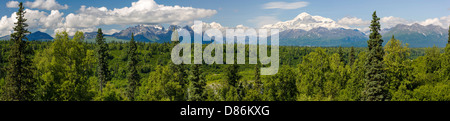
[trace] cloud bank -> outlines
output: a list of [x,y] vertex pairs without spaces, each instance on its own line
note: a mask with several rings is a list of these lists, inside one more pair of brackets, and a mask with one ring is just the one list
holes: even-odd
[[[36,0],[33,2],[28,1],[24,3],[24,6],[31,8],[33,8],[45,10],[55,10],[68,9],[69,6],[67,4],[63,5],[60,4],[54,0]],[[19,4],[19,2],[17,1],[11,1],[7,2],[7,7],[10,8],[17,8]]]
[[[216,14],[216,10],[187,7],[177,6],[179,5],[171,6],[159,5],[153,0],[140,0],[136,2],[132,2],[130,7],[116,8],[109,9],[105,7],[93,7],[81,6],[77,13],[70,13],[65,16],[65,14],[55,9],[63,9],[69,7],[66,5],[62,6],[53,0],[37,0],[34,2],[29,2],[25,3],[26,6],[30,6],[30,8],[36,8],[40,9],[51,10],[50,13],[43,11],[26,9],[27,12],[25,16],[29,25],[29,29],[47,30],[53,30],[54,32],[61,31],[67,31],[71,35],[79,30],[87,32],[95,31],[98,26],[105,25],[121,25],[144,24],[178,24],[191,21],[198,19],[212,16]],[[9,17],[3,16],[0,21],[0,36],[9,35],[12,31],[13,24],[15,20],[15,12]],[[7,7],[11,7],[17,2],[8,2]],[[53,6],[45,6],[46,2],[52,3]],[[111,31],[118,31],[116,30],[108,30]]]

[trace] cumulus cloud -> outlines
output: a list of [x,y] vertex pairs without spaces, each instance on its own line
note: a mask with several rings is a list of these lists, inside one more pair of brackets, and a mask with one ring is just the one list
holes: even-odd
[[310,3],[301,1],[299,2],[290,2],[292,3],[286,2],[270,2],[263,5],[263,8],[266,9],[296,9],[304,7],[305,7]]
[[425,26],[428,25],[435,25],[440,26],[444,28],[445,28],[449,27],[450,23],[450,14],[449,16],[439,17],[441,18],[436,18],[426,19],[425,21],[418,23]]
[[24,5],[30,8],[34,8],[46,10],[53,10],[68,9],[68,5],[67,4],[63,5],[59,4],[57,1],[53,0],[35,0],[34,2],[26,1]]
[[103,31],[104,35],[105,34],[111,35],[115,33],[120,32],[120,30],[115,29],[111,29],[109,30]]
[[14,13],[10,15],[12,16],[11,17],[7,17],[6,15],[1,18],[0,21],[0,36],[3,36],[11,34],[14,26],[14,23],[18,21],[15,18],[17,17],[15,13]]
[[351,17],[343,17],[345,18],[340,18],[342,19],[338,20],[338,24],[349,26],[366,26],[370,24],[370,21],[368,20],[362,20],[361,18]]
[[360,31],[365,32],[370,30],[370,28],[368,27],[370,24],[370,20],[362,20],[361,18],[353,17],[344,17],[344,18],[339,19],[337,23],[344,26],[347,26],[354,29],[358,29]]
[[[63,5],[59,4],[57,1],[53,0],[36,0],[33,2],[28,1],[23,4],[27,7],[45,10],[53,10],[68,9],[68,5],[67,4]],[[9,8],[17,8],[19,4],[19,2],[17,1],[10,1],[5,5]]]
[[[62,31],[67,31],[69,35],[73,35],[77,31],[91,32],[97,30],[96,27],[104,25],[122,25],[145,24],[176,24],[187,23],[194,20],[211,16],[217,14],[216,10],[177,6],[171,6],[159,5],[153,0],[140,0],[136,2],[132,2],[131,7],[116,8],[110,9],[103,7],[90,7],[82,6],[77,13],[73,13],[65,14],[55,9],[66,9],[68,5],[60,5],[54,0],[35,0],[37,1],[24,3],[30,8],[36,8],[40,9],[51,10],[50,13],[43,11],[26,9],[25,17],[29,25],[28,29],[33,29],[41,31],[45,31],[50,30],[55,32]],[[15,12],[9,17],[4,15],[0,20],[0,31],[2,36],[10,34],[15,21]],[[118,30],[113,29],[106,32],[111,33],[118,32]],[[14,1],[7,4],[16,4]],[[14,5],[6,5],[11,7]]]
[[19,2],[17,1],[10,1],[6,3],[6,6],[9,8],[18,8]]
[[[354,29],[357,29],[361,31],[366,32],[370,30],[370,28],[369,28],[371,20],[364,20],[360,18],[354,17],[345,17],[338,20],[338,24],[345,26],[347,26]],[[388,17],[381,17],[380,20],[381,27],[382,29],[387,28],[391,28],[399,24],[411,25],[411,24],[415,23],[414,21],[410,21],[403,18],[391,16],[386,16]]]
[[163,23],[172,24],[179,24],[188,21],[192,21],[196,19],[202,18],[209,17],[216,14],[217,12],[216,10],[195,8],[190,7],[174,6],[169,6],[161,5],[157,4],[154,0],[140,0],[136,2],[132,2],[131,7],[109,9],[105,7],[89,7],[83,6],[79,9],[79,13],[71,13],[67,15],[65,19],[64,28],[89,28],[94,26],[105,25],[119,25],[142,24],[159,24]]
[[398,17],[390,16],[386,17],[382,17],[380,20],[381,26],[383,28],[391,28],[399,24],[402,24],[409,25],[413,23],[414,23],[414,22],[406,20],[406,19]]
[[[26,12],[25,17],[27,19],[26,23],[29,25],[27,29],[36,29],[40,31],[45,31],[48,29],[52,29],[52,30],[62,26],[63,19],[64,21],[63,15],[65,15],[57,10],[52,10],[49,15],[49,13],[43,11],[35,10],[25,9]],[[14,23],[17,22],[16,16],[16,12],[13,12],[10,17],[4,16],[0,19],[0,36],[3,36],[11,34],[15,25]]]

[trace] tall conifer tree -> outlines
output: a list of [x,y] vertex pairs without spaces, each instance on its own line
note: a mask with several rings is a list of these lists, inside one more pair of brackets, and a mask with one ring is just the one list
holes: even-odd
[[363,93],[364,93],[364,100],[369,101],[381,101],[386,100],[387,96],[387,92],[385,88],[386,79],[386,75],[384,71],[384,64],[383,60],[384,52],[382,45],[383,42],[381,34],[379,33],[380,29],[380,21],[379,23],[380,18],[378,18],[375,11],[372,16],[374,18],[371,22],[370,29],[371,33],[369,36],[368,44],[368,48],[369,50],[367,59],[365,63],[367,72],[366,71],[365,78],[365,89]]
[[349,65],[353,65],[353,64],[355,61],[355,51],[353,46],[352,45],[351,50],[349,54]]
[[108,46],[103,36],[102,29],[100,28],[99,27],[96,38],[97,48],[97,55],[98,59],[97,73],[99,82],[100,92],[102,93],[103,88],[106,84],[106,82],[110,80],[110,72],[108,68],[108,64],[107,59],[109,55],[108,50]]
[[135,41],[134,40],[134,35],[133,33],[131,39],[129,43],[128,60],[128,68],[129,72],[128,77],[128,97],[132,102],[134,99],[135,95],[135,91],[139,83],[140,77],[140,76],[138,73],[137,67],[138,61],[138,56],[136,52],[137,50],[137,46]]
[[190,70],[188,79],[189,79],[188,96],[188,101],[202,101],[206,96],[204,93],[204,91],[206,87],[206,81],[203,76],[200,64],[192,64]]
[[29,25],[25,23],[28,19],[25,19],[25,15],[26,11],[25,11],[22,3],[20,3],[18,12],[16,12],[17,18],[16,26],[13,28],[15,32],[11,34],[11,38],[12,44],[9,57],[9,66],[7,69],[7,73],[6,80],[4,88],[4,95],[3,95],[6,100],[21,101],[33,100],[33,95],[35,88],[34,83],[36,82],[33,78],[33,70],[31,58],[32,52],[27,46],[28,45],[26,35],[27,33],[31,33],[25,28]]

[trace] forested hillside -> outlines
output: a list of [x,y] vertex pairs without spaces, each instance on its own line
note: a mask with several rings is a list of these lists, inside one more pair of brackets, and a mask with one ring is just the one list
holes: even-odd
[[268,65],[254,64],[248,64],[242,65],[234,64],[216,65],[196,64],[176,65],[171,62],[171,49],[178,43],[153,43],[135,42],[132,33],[130,41],[106,41],[101,29],[98,29],[95,39],[86,39],[83,32],[77,32],[70,38],[67,32],[57,32],[52,41],[27,41],[26,34],[30,33],[27,29],[26,19],[23,18],[24,10],[20,2],[16,26],[10,40],[0,41],[0,100],[5,101],[450,101],[450,43],[443,49],[438,47],[426,48],[409,48],[394,36],[383,46],[379,20],[374,11],[367,48],[317,47],[302,47],[280,46],[280,68],[277,74],[268,76],[261,76],[260,68]]
[[[188,90],[194,88],[202,90],[200,100],[244,100],[253,101],[262,100],[269,101],[296,100],[300,101],[309,100],[343,100],[358,101],[362,99],[364,87],[365,61],[367,57],[367,48],[343,48],[333,47],[325,48],[280,46],[280,61],[281,67],[277,75],[269,76],[259,76],[256,65],[233,65],[237,67],[233,72],[228,65],[174,65],[170,60],[170,53],[174,44],[144,43],[138,41],[136,51],[138,59],[137,69],[140,79],[135,92],[135,100],[190,100]],[[96,44],[83,42],[80,35],[70,39],[65,33],[59,33],[52,42],[43,42],[35,41],[29,42],[28,49],[33,50],[32,65],[35,69],[32,73],[36,87],[31,100],[131,100],[126,96],[129,86],[127,77],[130,73],[128,67],[129,59],[128,55],[129,43],[115,42],[108,43],[108,68],[111,74],[111,80],[105,83],[102,91],[100,91],[97,67]],[[430,48],[408,48],[399,44],[399,40],[391,40],[384,48],[386,52],[384,61],[386,65],[385,70],[389,82],[385,86],[389,91],[390,100],[450,100],[450,95],[448,63],[449,57],[448,53],[449,47],[444,50],[436,47]],[[10,48],[12,44],[10,41],[0,41],[0,60],[1,64],[0,83],[2,95],[2,100],[6,100],[4,96],[6,92],[5,81],[7,70],[9,64],[8,57],[11,53]],[[197,86],[189,84],[194,80],[204,81],[204,85]],[[234,85],[229,85],[230,78],[238,82]]]

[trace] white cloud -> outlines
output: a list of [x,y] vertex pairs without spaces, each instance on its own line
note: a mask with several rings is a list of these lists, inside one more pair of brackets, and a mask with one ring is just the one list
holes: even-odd
[[414,23],[414,22],[406,20],[406,19],[398,17],[390,16],[386,17],[382,17],[380,20],[381,28],[391,28],[397,26],[395,25],[402,24],[409,25],[413,23]]
[[272,24],[274,24],[281,21],[276,18],[277,17],[271,16],[259,16],[253,19],[248,20],[249,22],[254,23],[255,23],[257,27],[261,27],[265,25]]
[[63,5],[59,4],[57,1],[53,0],[35,0],[34,2],[26,1],[24,5],[28,7],[33,8],[48,10],[53,10],[68,9],[68,5],[67,4]]
[[304,7],[305,7],[310,3],[301,1],[299,2],[290,2],[292,3],[284,2],[270,2],[263,5],[263,8],[266,9],[296,9]]
[[115,33],[120,32],[120,30],[115,29],[111,29],[109,30],[103,31],[104,35],[105,34],[111,35]]
[[367,26],[371,23],[370,22],[369,20],[362,20],[361,18],[351,17],[343,17],[345,18],[341,18],[340,21],[339,19],[337,23],[342,25],[349,26],[357,26],[355,27]]
[[90,7],[82,6],[77,14],[71,13],[66,16],[64,25],[62,26],[65,28],[88,28],[97,26],[102,25],[119,25],[142,24],[160,24],[164,23],[173,24],[178,24],[186,22],[195,20],[201,18],[209,17],[216,14],[217,12],[216,10],[195,8],[189,7],[182,7],[177,5],[173,6],[169,6],[161,5],[157,4],[154,0],[140,0],[136,2],[132,2],[131,7],[109,9],[105,7]]
[[26,9],[25,12],[26,10],[25,18],[27,18],[27,22],[25,22],[29,24],[29,29],[33,29],[37,28],[44,29],[54,29],[60,26],[63,21],[64,18],[63,17],[64,13],[62,13],[57,10],[52,10],[49,15],[48,13],[43,11]]
[[15,11],[12,15],[11,13],[11,17],[7,17],[6,15],[1,18],[0,21],[0,36],[3,36],[11,34],[13,30],[14,24],[14,23],[18,21],[14,18],[17,17],[15,13]]
[[361,18],[353,17],[345,17],[343,18],[339,19],[337,23],[344,26],[348,26],[349,28],[356,29],[363,32],[366,32],[370,30],[369,26],[370,24],[370,20],[362,20]]
[[10,1],[6,3],[6,6],[9,8],[18,8],[19,2],[17,1]]
[[[211,16],[217,13],[217,10],[194,8],[190,7],[172,6],[159,5],[152,0],[141,0],[132,3],[131,7],[117,8],[109,9],[105,7],[90,7],[82,6],[77,13],[70,13],[65,16],[61,11],[51,9],[62,9],[67,8],[67,5],[60,5],[54,0],[37,0],[33,2],[27,2],[25,5],[31,8],[36,8],[50,10],[52,11],[50,13],[43,11],[26,9],[27,12],[25,16],[29,25],[28,29],[33,29],[41,31],[45,31],[50,30],[55,32],[62,31],[67,31],[69,35],[73,35],[77,31],[90,32],[95,31],[98,26],[105,25],[121,25],[144,24],[164,24],[162,23],[174,24],[187,23],[194,20]],[[10,34],[15,21],[15,13],[13,13],[11,17],[3,16],[0,21],[0,31],[2,36]],[[113,33],[119,30],[110,30],[106,32]]]
[[436,18],[426,19],[425,21],[418,23],[425,26],[428,25],[435,25],[440,26],[444,28],[445,28],[449,27],[450,23],[450,14],[449,16],[445,16],[440,18]]
[[[62,26],[63,18],[64,20],[63,15],[65,15],[57,10],[52,10],[50,14],[46,12],[42,11],[36,10],[25,9],[26,12],[25,17],[27,19],[26,23],[29,25],[27,29],[36,29],[40,31],[45,31],[48,29],[52,29],[52,30]],[[13,12],[10,17],[4,16],[0,19],[0,36],[3,36],[11,34],[15,25],[14,23],[17,22],[16,17],[16,12]]]

